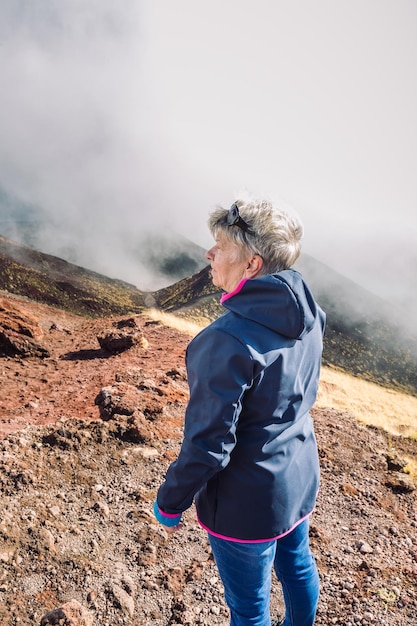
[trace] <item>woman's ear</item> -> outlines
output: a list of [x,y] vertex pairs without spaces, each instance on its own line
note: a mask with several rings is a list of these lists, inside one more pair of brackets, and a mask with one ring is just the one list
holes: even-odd
[[263,260],[261,256],[256,254],[249,259],[247,267],[245,271],[245,278],[254,278],[259,274],[262,269],[263,265]]

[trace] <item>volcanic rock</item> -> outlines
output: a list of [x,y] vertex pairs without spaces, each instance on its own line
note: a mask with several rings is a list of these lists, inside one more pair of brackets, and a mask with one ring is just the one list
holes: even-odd
[[24,308],[4,298],[0,298],[0,356],[7,356],[36,357],[45,358],[50,356],[48,350],[38,341],[43,337],[43,332],[36,318],[28,313]]
[[55,625],[64,626],[92,626],[93,622],[93,617],[80,603],[75,600],[66,603],[59,608],[51,611],[44,615],[40,624],[42,626],[51,626]]

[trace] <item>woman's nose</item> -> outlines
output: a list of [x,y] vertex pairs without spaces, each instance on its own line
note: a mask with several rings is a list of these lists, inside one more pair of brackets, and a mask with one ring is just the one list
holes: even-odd
[[213,248],[210,249],[205,252],[205,257],[206,259],[211,261],[213,258]]

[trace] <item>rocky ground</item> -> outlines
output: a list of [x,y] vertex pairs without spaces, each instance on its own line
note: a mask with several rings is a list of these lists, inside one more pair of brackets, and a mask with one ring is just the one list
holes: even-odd
[[[228,612],[222,597],[222,589],[205,535],[196,522],[193,510],[187,511],[183,530],[170,536],[153,520],[152,505],[157,488],[180,445],[182,419],[187,398],[184,357],[189,337],[142,317],[92,320],[74,316],[18,298],[3,297],[0,307],[3,338],[14,339],[26,356],[4,356],[0,358],[1,391],[0,404],[0,626],[61,624],[68,625],[228,625]],[[317,509],[311,520],[311,540],[320,571],[322,587],[317,624],[414,626],[417,622],[417,501],[413,481],[402,471],[408,457],[416,455],[417,442],[398,438],[357,424],[351,415],[328,408],[314,411],[322,468],[322,483]],[[113,336],[120,330],[136,339],[128,350],[116,354],[104,349],[96,337]],[[280,586],[274,581],[271,604],[274,617],[283,614]]]

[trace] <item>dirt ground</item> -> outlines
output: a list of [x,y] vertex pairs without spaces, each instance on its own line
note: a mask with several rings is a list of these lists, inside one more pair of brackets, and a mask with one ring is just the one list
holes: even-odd
[[[175,458],[181,441],[182,423],[188,391],[183,360],[189,336],[140,316],[89,320],[16,297],[2,298],[33,327],[36,341],[48,351],[49,356],[4,356],[0,358],[1,391],[0,404],[0,626],[62,623],[51,618],[53,611],[75,600],[83,610],[83,623],[105,626],[126,625],[228,625],[228,613],[205,533],[197,524],[192,508],[185,515],[184,529],[170,537],[153,519],[152,502],[169,463]],[[407,458],[416,454],[417,443],[358,425],[350,414],[329,409],[314,410],[322,471],[322,484],[316,511],[311,518],[311,540],[322,582],[317,624],[414,626],[417,622],[417,501],[413,481],[402,471]],[[97,336],[131,325],[141,340],[124,352],[113,354],[101,349]],[[272,582],[271,615],[282,616],[282,596],[278,581]]]

